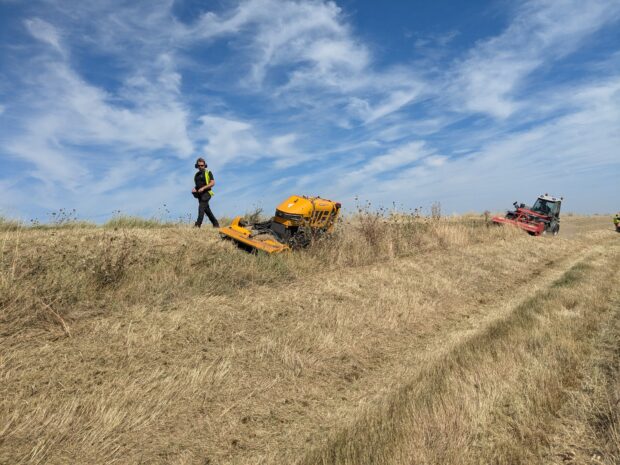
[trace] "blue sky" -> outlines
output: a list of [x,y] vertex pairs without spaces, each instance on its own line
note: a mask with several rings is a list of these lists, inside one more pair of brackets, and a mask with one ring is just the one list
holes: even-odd
[[148,216],[168,211],[171,218],[194,213],[195,201],[190,194],[196,156],[204,155],[217,180],[212,207],[216,214],[232,216],[262,205],[268,212],[290,194],[322,195],[353,207],[357,197],[374,205],[407,209],[441,202],[444,213],[506,209],[515,200],[530,202],[543,192],[565,196],[565,210],[586,213],[620,210],[620,0],[446,1],[397,1],[343,0],[338,2],[261,0],[228,1],[162,0],[136,1],[0,0],[0,215],[46,219],[51,211],[75,208],[79,217],[102,222],[115,211]]

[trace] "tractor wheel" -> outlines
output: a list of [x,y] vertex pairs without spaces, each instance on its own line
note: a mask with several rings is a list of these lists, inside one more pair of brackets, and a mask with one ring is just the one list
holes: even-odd
[[552,232],[553,236],[557,236],[559,234],[560,226],[559,224],[555,224],[553,228],[552,227]]

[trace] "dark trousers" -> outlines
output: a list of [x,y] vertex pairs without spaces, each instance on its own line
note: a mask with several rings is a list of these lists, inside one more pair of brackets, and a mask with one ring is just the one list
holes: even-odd
[[208,192],[199,199],[198,212],[198,217],[195,223],[196,226],[201,227],[205,213],[214,227],[220,227],[217,218],[213,214],[210,208],[209,203],[211,197]]

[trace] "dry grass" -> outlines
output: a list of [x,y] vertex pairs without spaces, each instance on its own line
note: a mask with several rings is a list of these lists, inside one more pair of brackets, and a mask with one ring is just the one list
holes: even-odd
[[172,227],[177,227],[181,226],[179,223],[167,222],[152,218],[147,218],[125,215],[116,215],[105,223],[102,227],[110,229],[132,229],[136,228],[141,229],[157,228]]
[[321,241],[308,251],[293,255],[267,256],[253,256],[238,252],[232,244],[221,242],[216,235],[193,230],[187,227],[155,227],[158,223],[148,220],[138,222],[131,218],[122,218],[106,223],[103,228],[74,229],[65,226],[54,229],[23,228],[5,236],[2,246],[0,302],[8,328],[20,331],[40,321],[45,326],[49,321],[74,314],[79,318],[97,312],[102,306],[108,311],[120,310],[139,301],[152,305],[196,295],[231,295],[244,288],[299,278],[311,274],[341,267],[363,266],[449,247],[458,247],[479,242],[503,240],[519,234],[510,229],[488,228],[482,222],[434,221],[420,219],[392,221],[381,217],[362,216],[342,225],[333,236]]
[[9,219],[2,216],[0,216],[0,231],[16,231],[22,228],[23,227],[22,223],[16,220]]
[[618,331],[617,316],[618,250],[613,233],[602,226],[570,239],[535,239],[506,228],[489,228],[481,216],[433,219],[363,215],[346,221],[334,236],[301,253],[271,257],[249,255],[220,240],[214,231],[183,227],[19,229],[5,232],[0,247],[0,463],[175,463],[179,464],[262,463],[561,463],[565,456],[577,463],[612,463],[617,457]]
[[[590,256],[573,266],[558,279],[512,309],[508,314],[463,340],[459,337],[446,352],[432,355],[406,384],[360,413],[349,426],[334,434],[327,445],[308,455],[301,463],[336,463],[340,464],[375,463],[542,463],[550,461],[567,462],[565,448],[573,449],[572,443],[576,438],[569,436],[569,443],[553,443],[557,456],[550,455],[559,411],[568,400],[570,391],[579,386],[584,372],[592,370],[587,364],[592,356],[592,339],[605,321],[609,319],[617,300],[607,299],[617,280],[617,270],[609,270],[600,250],[597,256]],[[608,444],[599,449],[595,446],[597,435],[592,433],[586,449],[597,451],[596,463],[618,463],[618,408],[607,402],[604,431]],[[599,390],[608,383],[597,383]],[[572,463],[585,463],[578,459]]]

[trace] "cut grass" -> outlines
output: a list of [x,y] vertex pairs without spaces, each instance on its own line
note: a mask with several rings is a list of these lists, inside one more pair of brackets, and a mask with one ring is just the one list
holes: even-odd
[[[616,311],[612,318],[603,323],[590,358],[585,360],[580,368],[582,374],[580,387],[568,393],[568,400],[559,412],[557,424],[558,440],[552,445],[553,463],[572,464],[590,463],[615,464],[620,463],[620,312]],[[620,307],[620,302],[616,300],[615,304],[616,308]]]
[[[327,445],[309,454],[300,463],[311,464],[492,463],[541,463],[555,459],[550,453],[557,413],[568,400],[569,392],[579,384],[581,375],[576,368],[593,354],[593,342],[600,325],[611,318],[617,320],[617,310],[607,298],[618,282],[618,271],[609,268],[613,261],[601,259],[600,253],[587,259],[598,263],[580,262],[569,269],[547,289],[540,291],[520,304],[505,318],[491,324],[463,342],[458,342],[445,354],[426,363],[411,381],[361,414],[350,426],[335,434]],[[606,414],[607,436],[612,440],[605,453],[599,452],[601,463],[615,463],[618,446],[618,407]],[[569,307],[570,314],[559,311]]]
[[[515,231],[448,219],[406,222],[402,228],[377,223],[383,234],[364,236],[353,219],[336,236],[300,253],[272,257],[247,255],[219,238],[214,231],[185,228],[22,230],[8,235],[2,244],[0,280],[0,463],[86,463],[181,463],[312,463],[340,458],[365,463],[469,463],[536,463],[556,460],[574,437],[566,427],[599,418],[587,403],[575,418],[558,423],[568,412],[572,396],[590,377],[587,360],[597,359],[600,345],[594,343],[612,312],[606,290],[617,284],[615,234],[600,230],[575,240],[533,238]],[[608,392],[609,379],[599,376],[601,392]],[[603,451],[610,439],[602,439],[595,449]],[[609,248],[602,254],[597,243]]]

